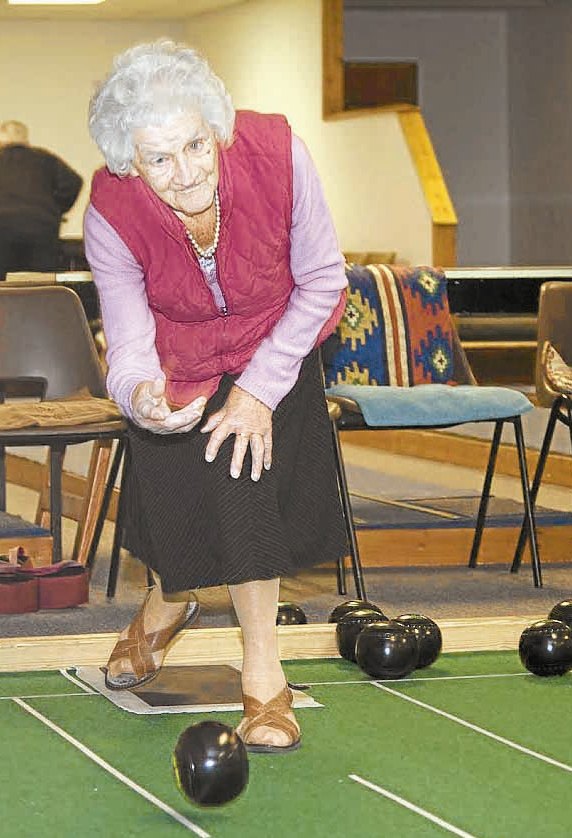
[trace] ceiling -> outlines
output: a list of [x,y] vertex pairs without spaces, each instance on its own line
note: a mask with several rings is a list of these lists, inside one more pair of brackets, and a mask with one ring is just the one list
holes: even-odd
[[436,9],[451,8],[463,9],[482,8],[494,9],[498,10],[503,9],[533,7],[544,7],[560,5],[565,5],[570,0],[498,0],[494,3],[494,0],[344,0],[344,8],[349,9],[371,9],[394,8]]
[[8,5],[7,0],[0,0],[0,20],[55,20],[59,19],[76,20],[156,20],[187,19],[197,15],[238,4],[248,0],[107,0],[97,5],[73,6],[48,6]]
[[[250,0],[107,0],[97,5],[73,6],[48,6],[8,5],[7,0],[0,0],[0,19],[5,20],[144,20],[157,20],[188,19],[198,15],[249,1]],[[567,4],[569,0],[436,0],[344,0],[344,5],[347,9],[388,8],[415,8],[419,9],[456,8],[490,8],[494,9],[528,7],[542,7]]]

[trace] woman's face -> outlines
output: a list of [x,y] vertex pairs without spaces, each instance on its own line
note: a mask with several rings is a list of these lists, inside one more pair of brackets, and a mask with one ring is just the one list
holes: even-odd
[[211,129],[198,112],[190,111],[172,118],[162,126],[150,126],[134,132],[135,158],[131,174],[142,178],[161,199],[180,215],[191,216],[202,213],[212,205],[218,182],[218,159],[216,139]]

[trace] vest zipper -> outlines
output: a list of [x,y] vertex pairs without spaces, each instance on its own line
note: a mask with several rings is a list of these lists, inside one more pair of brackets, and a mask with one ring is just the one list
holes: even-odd
[[228,316],[229,312],[224,294],[218,278],[218,268],[216,262],[215,256],[205,257],[196,254],[197,258],[203,278],[210,292],[214,303],[219,313],[224,317]]
[[220,314],[225,317],[228,316],[228,309],[222,288],[219,283],[215,268],[214,276],[211,281],[205,274],[205,281],[214,301],[216,307]]

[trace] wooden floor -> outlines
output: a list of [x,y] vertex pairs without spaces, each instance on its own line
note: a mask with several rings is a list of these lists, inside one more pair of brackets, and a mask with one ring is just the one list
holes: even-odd
[[[398,530],[380,529],[358,530],[357,535],[361,561],[365,567],[406,566],[464,565],[468,562],[474,533],[472,529],[432,529]],[[519,533],[518,528],[485,528],[479,555],[479,564],[511,564]],[[572,526],[555,526],[538,528],[538,541],[543,563],[567,563],[572,557]],[[522,559],[523,565],[530,562],[528,547]]]

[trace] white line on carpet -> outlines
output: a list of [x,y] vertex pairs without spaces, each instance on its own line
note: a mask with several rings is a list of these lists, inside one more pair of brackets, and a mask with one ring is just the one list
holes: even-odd
[[[76,693],[68,692],[69,693],[41,694],[36,694],[16,696],[11,695],[5,696],[0,696],[0,701],[4,701],[16,699],[16,698],[25,699],[63,698],[72,697],[82,697],[88,695],[85,691]],[[94,692],[89,694],[92,695],[97,694]]]
[[387,687],[376,681],[373,686],[387,693],[425,709],[478,733],[527,755],[568,772],[572,773],[572,766],[561,762],[541,753],[528,748],[502,736],[496,734],[490,731],[431,705]]
[[[500,678],[525,677],[529,676],[529,672],[523,672],[519,673],[505,673],[474,675],[444,676],[434,676],[423,678],[403,678],[399,679],[400,683],[408,682],[421,683],[426,683],[435,681],[485,679]],[[345,680],[314,682],[303,681],[304,687],[321,686],[333,686],[349,684],[355,685],[362,684],[395,683],[395,679],[373,679],[371,680],[358,679],[354,680]]]
[[[360,499],[372,501],[397,507],[425,513],[442,518],[454,520],[459,520],[465,516],[440,510],[417,503],[411,501],[399,500],[387,497],[374,496],[351,490],[350,494]],[[431,500],[428,497],[426,501]]]
[[424,809],[397,795],[355,774],[349,774],[349,778],[356,782],[385,797],[397,803],[405,808],[418,814],[450,832],[463,838],[476,838],[472,835]]
[[78,686],[87,693],[94,695],[98,693],[97,692],[72,675],[65,669],[61,668],[59,671],[61,675],[75,685]]
[[119,771],[78,740],[72,736],[52,721],[19,698],[13,698],[14,702],[40,721],[94,762],[114,777],[167,814],[187,829],[195,833],[200,838],[211,838],[208,833],[185,817],[163,801]]

